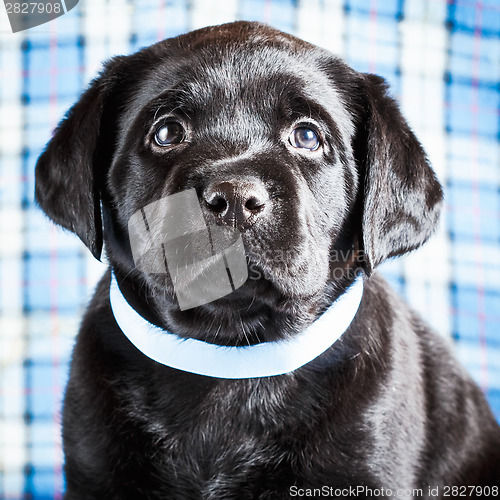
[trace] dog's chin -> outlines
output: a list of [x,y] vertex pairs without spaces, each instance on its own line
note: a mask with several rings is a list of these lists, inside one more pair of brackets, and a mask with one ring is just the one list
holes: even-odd
[[305,294],[298,285],[295,290],[288,288],[279,282],[260,277],[259,279],[248,279],[243,285],[227,295],[186,310],[180,307],[172,285],[163,285],[156,281],[154,295],[159,301],[156,308],[163,320],[166,327],[179,335],[224,345],[246,345],[275,340],[291,336],[302,330],[314,317],[322,290],[318,290],[315,295]]
[[[183,284],[184,290],[191,288],[193,292],[192,303],[197,309],[209,312],[242,311],[246,314],[251,315],[262,306],[269,307],[275,310],[292,313],[296,311],[312,305],[322,297],[326,284],[327,272],[323,273],[302,271],[293,268],[283,269],[248,261],[248,276],[240,286],[234,287],[230,293],[222,293],[213,300],[203,301],[218,285],[206,280],[202,270],[197,274],[191,274]],[[192,309],[182,307],[178,298],[178,293],[169,274],[148,274],[146,280],[154,290],[154,296],[164,298],[169,309]],[[197,298],[203,299],[196,304]]]

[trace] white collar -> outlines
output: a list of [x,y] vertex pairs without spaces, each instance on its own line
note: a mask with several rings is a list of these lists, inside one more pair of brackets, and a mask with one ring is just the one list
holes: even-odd
[[194,339],[185,339],[160,328],[144,319],[126,300],[120,290],[113,272],[111,276],[110,297],[111,308],[118,326],[133,345],[148,357],[162,364],[176,369],[201,375],[225,379],[243,379],[281,375],[295,370],[311,361],[324,352],[337,341],[350,325],[356,314],[363,294],[363,279],[360,275],[346,292],[341,296],[315,321],[301,333],[289,339],[266,342],[249,346],[222,346]]

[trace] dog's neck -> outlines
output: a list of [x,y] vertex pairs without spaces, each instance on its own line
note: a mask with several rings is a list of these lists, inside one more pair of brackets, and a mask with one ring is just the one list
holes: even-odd
[[180,370],[201,375],[225,379],[242,379],[275,376],[291,372],[307,364],[319,356],[335,343],[347,329],[356,315],[363,293],[363,279],[361,275],[321,316],[302,332],[291,338],[257,344],[249,346],[222,346],[195,339],[183,338],[160,328],[146,320],[127,302],[120,289],[113,272],[111,274],[110,297],[111,308],[118,326],[133,345],[148,357],[161,364]]

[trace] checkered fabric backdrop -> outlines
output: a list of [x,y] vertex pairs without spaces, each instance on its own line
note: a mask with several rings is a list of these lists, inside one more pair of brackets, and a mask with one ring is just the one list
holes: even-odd
[[77,7],[53,22],[13,35],[2,4],[0,14],[0,499],[61,498],[64,487],[60,431],[60,405],[68,371],[68,363],[80,315],[104,266],[95,262],[76,237],[52,226],[34,204],[34,164],[55,125],[98,70],[102,61],[116,54],[127,54],[158,40],[202,26],[240,19],[263,21],[325,47],[344,57],[355,69],[379,74],[387,78],[411,125],[423,143],[447,194],[440,230],[423,249],[405,258],[387,263],[383,268],[390,281],[441,334],[453,340],[458,355],[483,389],[500,420],[500,169],[499,158],[500,2],[496,0],[184,0],[81,0]]

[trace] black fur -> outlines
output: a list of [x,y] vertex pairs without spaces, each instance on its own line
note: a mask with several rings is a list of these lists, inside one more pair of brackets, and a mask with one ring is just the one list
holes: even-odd
[[[289,375],[249,380],[220,380],[177,371],[151,361],[133,347],[116,325],[108,302],[109,272],[102,278],[82,323],[74,353],[65,400],[63,429],[68,499],[290,499],[292,488],[348,487],[421,488],[426,498],[430,487],[470,485],[495,485],[500,472],[500,430],[483,396],[438,337],[393,292],[373,269],[385,259],[416,249],[433,234],[443,195],[422,149],[390,96],[382,79],[354,71],[329,53],[264,25],[242,22],[204,29],[158,43],[135,54],[111,60],[59,126],[36,166],[36,199],[50,218],[77,234],[98,259],[103,245],[125,296],[145,318],[180,335],[228,345],[262,342],[294,335],[310,323],[348,287],[359,269],[367,274],[363,300],[355,320],[338,343],[320,357]],[[233,224],[241,230],[249,264],[249,281],[229,296],[190,310],[179,310],[168,275],[146,274],[134,268],[127,230],[129,216],[153,200],[195,187],[207,220],[223,226]],[[205,199],[208,188],[226,182],[239,186],[255,185],[266,194],[265,211],[224,219]],[[175,117],[186,129],[187,141],[163,150],[153,143],[153,126],[163,116]],[[312,123],[322,139],[319,151],[296,150],[286,140],[295,123]]]

